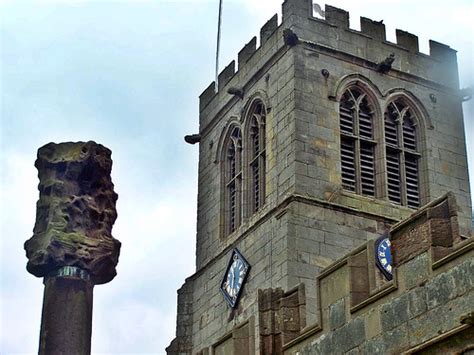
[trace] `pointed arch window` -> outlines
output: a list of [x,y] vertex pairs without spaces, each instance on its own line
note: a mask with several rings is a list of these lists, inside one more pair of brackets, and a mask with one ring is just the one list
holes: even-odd
[[360,89],[356,87],[351,87],[344,92],[340,101],[339,112],[341,140],[341,156],[342,184],[344,189],[360,194],[368,196],[376,196],[376,188],[375,153],[376,143],[374,135],[374,117],[373,106],[364,92]]
[[265,180],[266,158],[266,141],[265,132],[266,110],[265,106],[261,101],[257,101],[253,106],[248,117],[249,121],[249,135],[248,139],[249,157],[249,185],[248,183],[250,214],[251,214],[261,209],[265,201]]
[[242,135],[239,127],[234,127],[231,131],[226,147],[225,154],[225,217],[226,233],[229,234],[236,230],[240,226],[242,218]]
[[389,200],[394,203],[407,206],[411,208],[416,208],[420,206],[419,175],[419,161],[420,155],[418,151],[417,125],[413,111],[401,98],[389,103],[385,112],[384,127],[385,132],[386,152],[387,190]]

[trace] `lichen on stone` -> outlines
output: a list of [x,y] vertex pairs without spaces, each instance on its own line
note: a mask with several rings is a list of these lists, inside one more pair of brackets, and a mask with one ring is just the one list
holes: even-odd
[[35,165],[38,170],[40,196],[37,205],[36,221],[32,238],[25,242],[26,255],[28,259],[27,270],[38,277],[44,277],[62,266],[75,266],[87,271],[95,284],[107,283],[115,277],[120,248],[120,242],[112,237],[112,227],[117,217],[115,205],[118,196],[114,191],[114,186],[110,177],[112,165],[111,150],[90,140],[89,142],[50,143],[40,148]]

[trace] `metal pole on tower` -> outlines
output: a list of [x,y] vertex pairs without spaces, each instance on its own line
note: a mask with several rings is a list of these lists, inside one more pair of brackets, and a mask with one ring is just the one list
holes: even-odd
[[217,40],[216,57],[215,78],[215,92],[219,91],[218,90],[218,83],[219,65],[219,61],[220,43],[221,29],[222,9],[222,0],[219,0],[218,24],[217,35]]

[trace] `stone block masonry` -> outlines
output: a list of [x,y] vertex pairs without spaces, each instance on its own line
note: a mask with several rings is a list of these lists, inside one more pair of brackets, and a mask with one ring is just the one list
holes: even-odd
[[[460,240],[457,234],[445,228],[433,228],[433,222],[437,220],[452,224],[455,212],[450,215],[443,213],[456,207],[452,196],[447,195],[431,203],[406,220],[393,227],[390,234],[393,256],[410,255],[410,258],[397,258],[393,281],[385,281],[372,262],[373,248],[371,242],[357,249],[324,270],[317,276],[319,317],[318,322],[301,331],[299,336],[283,345],[284,354],[373,354],[377,353],[390,354],[459,354],[474,347],[472,316],[474,309],[474,239]],[[410,238],[413,228],[417,230],[425,229],[429,243],[404,244],[397,241]],[[439,237],[449,242],[449,250],[440,258],[436,252]],[[426,216],[420,223],[419,216]],[[383,283],[376,283],[376,278]]]
[[[304,334],[318,334],[317,326],[282,341],[279,324],[269,330],[263,327],[270,319],[293,314],[294,309],[282,311],[278,306],[264,317],[259,316],[259,290],[270,290],[267,294],[284,296],[304,284],[305,303],[298,311],[301,326],[318,324],[325,329],[320,338],[323,353],[334,346],[325,325],[344,338],[340,351],[360,351],[366,339],[381,336],[376,330],[383,326],[377,310],[349,324],[348,311],[371,301],[374,290],[394,295],[393,284],[387,284],[374,266],[372,240],[386,233],[399,222],[413,215],[415,209],[391,202],[388,195],[386,162],[387,146],[383,139],[384,111],[396,99],[408,102],[417,118],[417,159],[420,207],[449,192],[456,203],[455,209],[450,203],[448,215],[454,216],[448,227],[444,212],[434,219],[425,215],[408,224],[413,227],[427,218],[431,221],[422,231],[434,229],[458,236],[454,245],[448,245],[442,240],[435,246],[429,238],[422,239],[425,252],[411,259],[412,251],[405,251],[411,256],[402,259],[409,263],[416,259],[417,274],[397,279],[400,285],[416,285],[432,275],[420,260],[441,260],[449,255],[456,255],[457,242],[470,236],[471,207],[461,102],[459,94],[456,52],[447,46],[431,41],[429,55],[419,53],[417,36],[397,29],[397,43],[387,42],[384,24],[365,18],[361,18],[361,31],[349,29],[348,12],[329,6],[325,7],[326,19],[313,18],[311,0],[288,0],[283,3],[283,16],[280,26],[275,14],[260,30],[260,44],[254,37],[238,52],[236,64],[233,60],[219,75],[219,92],[212,84],[200,95],[200,125],[196,262],[196,273],[189,277],[178,295],[178,321],[177,335],[168,353],[220,353],[235,348],[236,341],[247,349],[244,333],[248,335],[250,351],[264,353],[276,343],[290,343]],[[341,95],[350,87],[361,88],[373,102],[374,139],[375,193],[373,197],[355,193],[342,188],[340,105]],[[251,130],[249,112],[256,99],[265,105],[265,203],[256,211],[249,212],[250,180],[248,147],[243,147],[241,199],[242,222],[231,234],[226,227],[225,143],[231,128],[241,126],[244,146]],[[229,309],[218,289],[232,248],[237,248],[252,266],[237,308]],[[320,279],[316,275],[327,274],[327,267],[349,253],[346,264],[334,271],[334,277]],[[404,322],[392,327],[393,339],[398,339],[408,332],[408,325]],[[325,283],[335,294],[322,299],[318,297],[319,283]],[[424,310],[413,294],[408,302],[412,302],[415,313]],[[381,72],[380,65],[394,53],[394,61]],[[364,345],[375,351],[383,345],[375,342]],[[268,337],[263,341],[261,336],[263,330]],[[394,229],[394,244],[398,240]],[[235,329],[250,329],[238,333]],[[356,334],[350,341],[348,334]]]

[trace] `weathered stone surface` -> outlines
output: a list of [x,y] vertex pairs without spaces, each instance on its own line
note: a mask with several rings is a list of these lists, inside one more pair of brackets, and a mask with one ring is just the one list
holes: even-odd
[[[420,204],[424,204],[451,190],[456,197],[460,222],[471,216],[462,117],[459,101],[446,87],[457,89],[457,69],[436,53],[436,59],[416,54],[415,38],[400,35],[400,44],[409,47],[410,51],[382,40],[382,26],[367,21],[364,29],[375,37],[336,27],[328,21],[310,18],[312,3],[306,0],[285,0],[281,25],[272,21],[272,33],[255,49],[252,44],[240,56],[238,71],[215,93],[213,84],[201,95],[199,126],[200,130],[196,262],[196,273],[187,280],[194,290],[189,298],[193,305],[192,315],[178,315],[178,324],[190,318],[192,332],[180,336],[191,353],[212,348],[216,342],[232,332],[233,326],[246,322],[249,316],[258,314],[258,289],[280,288],[286,292],[301,282],[305,284],[307,299],[305,309],[307,325],[314,325],[320,315],[324,331],[330,330],[328,308],[344,296],[348,308],[360,305],[361,309],[346,310],[347,322],[373,308],[370,320],[365,319],[365,334],[371,343],[356,346],[363,353],[385,353],[379,306],[360,304],[387,283],[370,271],[375,268],[372,252],[367,254],[369,282],[362,278],[347,283],[347,277],[357,275],[339,267],[321,285],[321,297],[317,296],[315,279],[321,270],[367,241],[376,239],[398,221],[407,218],[414,210],[388,202],[386,194],[386,171],[383,156],[376,159],[376,199],[343,190],[341,178],[341,138],[338,96],[350,85],[357,85],[373,98],[375,111],[374,124],[383,131],[383,113],[390,101],[398,96],[413,102],[419,112],[419,140],[422,156],[420,168]],[[249,122],[248,107],[255,98],[262,99],[269,111],[266,117],[266,137],[265,206],[255,214],[247,212],[239,229],[233,235],[223,235],[222,228],[224,214],[222,168],[223,143],[230,123],[241,122],[244,133]],[[394,332],[427,311],[427,289],[422,287],[433,275],[427,255],[421,255],[432,246],[422,241],[425,234],[437,230],[434,246],[447,249],[452,248],[444,239],[448,225],[442,220],[419,229],[412,239],[402,244],[406,248],[405,269],[398,268],[398,291],[385,289],[391,299],[416,289],[418,293],[409,295],[409,313],[403,313],[405,321],[389,329]],[[228,249],[238,247],[252,266],[252,272],[246,282],[238,310],[228,310],[219,290],[219,282],[227,264]],[[262,329],[271,346],[256,338],[256,351],[272,349],[271,312],[268,308],[260,322],[257,316],[257,333]],[[308,353],[334,354],[335,337],[317,334],[321,346],[314,346]],[[381,75],[375,71],[376,64],[393,52],[396,58],[393,67],[395,75]],[[290,27],[301,41],[294,48],[284,45],[282,31]],[[347,23],[347,13],[337,10],[332,16],[343,28]],[[237,99],[226,92],[229,87],[243,88],[243,99]],[[249,192],[248,176],[244,167],[242,191]],[[430,94],[437,95],[438,106],[429,101]],[[377,155],[384,150],[383,145],[377,144]],[[390,302],[373,299],[380,305]],[[327,77],[322,74],[323,69],[330,73]],[[436,50],[451,52],[438,46]],[[244,138],[243,153],[247,150]],[[355,296],[361,297],[351,304]],[[357,351],[352,347],[346,351]]]
[[355,349],[352,349],[344,354],[348,355],[360,355],[361,353],[359,349],[357,348],[353,348]]
[[300,354],[303,355],[311,355],[316,354],[314,355],[325,354],[330,354],[334,346],[333,341],[333,337],[323,334],[323,335],[306,347],[305,347],[300,350]]
[[413,292],[408,293],[409,301],[409,317],[411,318],[416,317],[421,314],[426,312],[427,310],[426,296],[426,292],[425,288],[420,288],[412,291]]
[[366,342],[362,345],[362,352],[365,354],[385,354],[385,344],[383,339],[381,335],[378,337],[373,339]]
[[470,260],[470,262],[464,264],[456,268],[452,271],[452,275],[454,279],[455,284],[455,288],[457,292],[457,295],[461,295],[470,290],[474,287],[474,260]]
[[387,331],[392,329],[398,326],[409,319],[409,302],[408,295],[404,295],[399,298],[394,300],[390,303],[385,304],[381,308],[381,322],[383,331]]
[[390,331],[384,332],[383,337],[384,346],[387,352],[388,353],[393,354],[399,352],[404,349],[408,347],[409,341],[409,330],[406,324],[398,327]]
[[404,269],[409,270],[409,272],[404,273],[403,281],[406,288],[409,289],[414,287],[425,280],[428,276],[428,258],[427,254],[423,254],[411,260],[404,265]]
[[427,304],[429,309],[434,308],[445,303],[456,295],[455,283],[454,279],[450,273],[448,274],[443,274],[436,278],[430,281],[426,284]]
[[365,326],[365,331],[367,339],[375,338],[377,336],[382,333],[380,314],[379,309],[375,309],[368,312],[366,319]]
[[329,307],[329,325],[331,330],[334,330],[344,325],[346,321],[345,310],[345,305],[344,298],[342,298],[336,302]]
[[38,156],[35,165],[38,170],[40,195],[37,205],[37,212],[33,237],[25,243],[26,255],[28,259],[27,270],[35,276],[44,277],[63,266],[75,266],[88,272],[95,284],[107,283],[116,275],[115,267],[118,262],[120,242],[112,237],[112,227],[117,217],[115,206],[118,195],[114,191],[110,174],[112,166],[111,151],[100,144],[91,141],[74,143],[49,143],[38,150]]
[[355,318],[344,326],[333,333],[334,339],[334,343],[335,347],[334,349],[335,353],[343,353],[350,350],[355,347],[361,344],[365,341],[365,331],[364,320],[361,318]]
[[92,322],[93,294],[93,285],[88,281],[73,277],[49,277],[45,279],[45,287],[41,327],[39,355],[58,354],[90,354],[91,344]]
[[260,345],[263,353],[282,354],[281,345],[292,340],[298,336],[300,331],[305,325],[304,311],[305,301],[305,289],[303,283],[301,286],[285,294],[281,288],[260,290],[258,292],[259,321]]
[[361,318],[357,318],[342,327],[332,332],[323,335],[307,346],[298,351],[302,354],[342,354],[352,350],[354,354],[358,351],[354,349],[365,341],[365,333],[364,320]]

